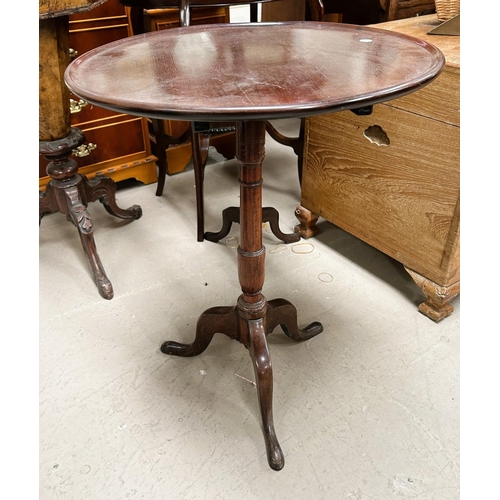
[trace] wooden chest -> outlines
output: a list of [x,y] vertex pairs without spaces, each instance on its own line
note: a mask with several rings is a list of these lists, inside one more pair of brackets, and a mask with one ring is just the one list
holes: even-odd
[[437,322],[454,311],[450,301],[459,293],[460,145],[459,111],[460,67],[459,58],[460,36],[433,36],[425,34],[438,24],[436,14],[379,24],[375,27],[404,33],[424,39],[440,48],[447,60],[446,68],[433,83],[408,96],[374,106],[372,114],[363,117],[348,111],[307,118],[305,126],[306,140],[302,184],[301,206],[297,208],[297,216],[302,223],[295,229],[307,237],[315,233],[314,219],[321,216],[401,262],[426,296],[426,301],[419,305],[420,311]]

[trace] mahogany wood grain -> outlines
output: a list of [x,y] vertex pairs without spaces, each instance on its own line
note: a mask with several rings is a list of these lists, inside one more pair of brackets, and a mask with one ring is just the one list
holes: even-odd
[[444,67],[444,57],[435,47],[416,39],[379,30],[327,23],[298,23],[234,25],[229,24],[166,30],[118,41],[85,54],[73,62],[66,71],[65,80],[75,94],[95,104],[133,114],[162,119],[176,118],[192,121],[236,121],[236,156],[240,170],[240,245],[238,249],[238,276],[242,292],[235,306],[209,308],[199,317],[194,341],[189,345],[167,340],[160,350],[169,355],[192,356],[203,353],[216,333],[222,333],[242,343],[249,351],[254,367],[268,463],[275,471],[284,468],[284,456],[274,429],[272,406],[273,382],[272,369],[266,337],[279,325],[292,340],[304,341],[320,333],[324,328],[316,321],[303,329],[298,328],[296,307],[284,299],[267,300],[262,292],[265,274],[265,250],[262,239],[262,165],[265,152],[266,120],[273,118],[313,115],[370,105],[410,93],[433,81]]
[[[298,22],[273,24],[193,26],[146,34],[115,42],[86,53],[71,63],[65,73],[66,83],[75,94],[91,103],[119,111],[156,118],[196,121],[233,121],[241,119],[263,120],[290,117],[300,117],[362,107],[400,97],[419,89],[434,80],[444,66],[444,57],[434,46],[408,36],[373,28],[331,23]],[[123,78],[124,71],[133,67],[136,71],[128,78]]]
[[[121,4],[125,6],[131,29],[131,35],[157,31],[190,25],[221,23],[229,23],[229,6],[202,7],[193,4],[189,1],[170,0],[164,1],[166,8],[158,8],[159,2],[155,0],[120,0]],[[196,143],[191,140],[191,127],[188,122],[175,120],[153,120],[149,119],[149,136],[153,152],[157,159],[158,178],[156,195],[161,196],[164,190],[166,175],[180,172],[184,170],[192,157],[196,176],[198,179],[203,175],[196,171],[203,169],[196,162],[194,151]],[[235,155],[234,133],[216,137],[212,142],[212,146],[219,147],[218,151],[229,159]],[[198,217],[198,228],[202,225],[203,214],[199,205],[203,203],[197,195],[197,201]],[[192,13],[190,7],[196,7]],[[203,232],[198,229],[198,233]]]

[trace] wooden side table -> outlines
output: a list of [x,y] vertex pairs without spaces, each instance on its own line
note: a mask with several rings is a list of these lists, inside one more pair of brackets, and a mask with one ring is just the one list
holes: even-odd
[[45,214],[59,212],[65,215],[76,226],[94,280],[102,297],[110,300],[114,294],[112,285],[106,274],[98,254],[93,236],[94,226],[87,209],[89,202],[99,200],[110,214],[120,218],[133,220],[142,217],[142,210],[137,204],[125,210],[118,207],[115,199],[116,187],[114,181],[107,177],[98,176],[90,180],[78,173],[78,164],[71,156],[75,150],[85,142],[85,136],[79,129],[70,127],[70,93],[64,82],[63,74],[70,61],[68,38],[68,16],[73,13],[85,11],[102,4],[105,0],[61,0],[57,2],[41,0],[39,5],[39,152],[48,160],[47,173],[51,178],[44,192],[39,193],[39,211],[40,221]]
[[[255,373],[268,461],[271,468],[278,471],[284,467],[284,456],[274,429],[272,406],[273,380],[267,337],[279,324],[291,340],[302,341],[312,338],[323,330],[321,323],[314,322],[302,329],[298,327],[296,306],[282,298],[268,301],[262,292],[265,274],[265,250],[262,239],[262,163],[265,155],[266,120],[289,117],[299,117],[367,106],[410,93],[432,81],[444,67],[444,57],[438,49],[419,40],[381,30],[331,23],[262,23],[195,26],[142,35],[113,43],[78,58],[66,69],[65,80],[75,94],[94,104],[154,118],[193,121],[236,121],[237,158],[240,168],[240,245],[238,249],[238,275],[242,292],[235,305],[212,307],[201,314],[197,323],[195,340],[189,345],[167,340],[160,349],[165,354],[187,357],[202,354],[217,332],[240,342],[249,350]],[[122,70],[129,67],[140,68],[132,74]],[[198,58],[188,58],[195,46]],[[99,73],[99,85],[94,75]]]

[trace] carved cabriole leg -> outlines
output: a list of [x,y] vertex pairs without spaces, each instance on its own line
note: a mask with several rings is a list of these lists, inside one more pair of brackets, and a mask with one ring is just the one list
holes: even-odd
[[282,298],[279,298],[268,301],[267,305],[266,328],[266,332],[271,333],[279,324],[286,335],[291,339],[295,341],[300,342],[307,340],[317,335],[323,331],[323,327],[321,323],[317,322],[313,322],[303,329],[298,329],[297,316],[297,311],[294,305]]
[[305,208],[300,205],[298,205],[295,210],[295,215],[301,224],[295,226],[294,231],[304,238],[309,238],[315,235],[319,232],[319,228],[315,225],[320,215],[318,215]]
[[250,343],[249,350],[254,369],[256,384],[265,440],[268,462],[271,468],[278,471],[284,467],[285,461],[283,452],[280,446],[276,435],[274,426],[272,405],[273,401],[273,377],[272,368],[263,320],[248,320],[249,335]]
[[162,344],[160,349],[162,353],[185,357],[189,357],[198,355],[205,351],[212,339],[215,333],[222,333],[233,339],[239,340],[238,335],[238,315],[235,307],[214,307],[205,311],[199,318],[197,324],[195,340],[192,344],[183,344],[173,341],[167,341]]
[[68,214],[78,230],[82,244],[91,272],[100,294],[104,298],[109,300],[113,298],[114,293],[111,283],[107,277],[97,252],[93,234],[94,228],[91,218],[87,210],[87,206],[82,203],[80,192],[77,185],[67,188],[61,191],[66,198],[68,210]]
[[78,173],[78,165],[75,160],[69,157],[74,149],[85,142],[85,136],[79,129],[71,128],[70,133],[62,139],[51,141],[39,141],[39,151],[47,159],[51,160],[47,167],[47,172],[51,179],[47,186],[45,193],[39,193],[39,213],[40,221],[44,214],[49,213],[59,212],[67,216],[78,229],[83,249],[93,277],[100,295],[107,300],[113,297],[112,285],[106,275],[98,255],[93,235],[93,223],[87,211],[84,189],[81,189],[82,177]]
[[223,224],[221,229],[218,233],[212,232],[205,232],[204,237],[207,241],[217,242],[229,234],[233,222],[234,223],[239,223],[240,219],[240,211],[239,207],[228,207],[222,211],[222,218]]
[[[102,297],[109,300],[114,296],[112,285],[107,277],[97,251],[93,235],[93,222],[87,210],[89,201],[100,200],[108,213],[123,219],[139,219],[143,213],[140,206],[134,205],[127,210],[120,209],[117,205],[115,199],[116,185],[112,179],[105,177],[97,177],[89,181],[86,177],[76,174],[63,181],[54,178],[49,182],[45,193],[40,193],[39,209],[41,218],[45,213],[59,212],[68,216],[78,230],[87,261],[99,292]],[[76,161],[66,158],[64,162],[63,170],[67,171],[72,170],[77,171]],[[53,176],[57,164],[49,164],[48,170]]]
[[72,151],[85,142],[85,135],[78,128],[71,128],[69,136],[53,141],[39,141],[39,150],[50,162],[47,167],[47,172],[51,179],[44,193],[39,193],[39,213],[40,221],[44,214],[59,212],[69,218],[78,229],[84,252],[94,280],[102,297],[109,300],[114,295],[111,283],[107,277],[97,252],[93,234],[93,225],[92,220],[87,210],[88,203],[99,199],[108,213],[120,218],[133,220],[141,217],[142,209],[137,204],[124,211],[117,206],[115,197],[116,185],[113,180],[107,177],[97,177],[89,181],[86,177],[78,174],[78,164],[74,159],[70,158]]
[[138,205],[133,205],[127,209],[121,209],[116,202],[116,184],[111,178],[102,176],[96,176],[90,180],[83,176],[82,179],[82,188],[85,194],[85,198],[87,203],[98,200],[101,202],[108,213],[119,218],[129,220],[135,220],[141,218],[142,214],[142,208]]
[[419,286],[426,297],[426,301],[421,303],[418,308],[420,312],[436,322],[438,322],[452,313],[455,308],[449,303],[459,294],[460,288],[460,280],[448,286],[439,285],[409,268],[405,267],[406,270],[418,286]]
[[[300,234],[296,233],[296,232],[288,234],[282,232],[279,226],[279,212],[273,207],[262,207],[262,222],[269,222],[270,228],[273,234],[279,239],[285,243],[293,243],[300,240]],[[228,207],[222,211],[223,224],[221,229],[218,233],[212,232],[205,232],[204,237],[207,241],[217,242],[228,235],[233,223],[240,223],[240,207]]]
[[277,210],[273,207],[264,207],[262,210],[262,214],[263,222],[268,222],[270,226],[272,232],[277,238],[281,240],[285,243],[292,243],[296,242],[300,240],[300,235],[297,233],[286,234],[282,232],[279,226],[279,214]]

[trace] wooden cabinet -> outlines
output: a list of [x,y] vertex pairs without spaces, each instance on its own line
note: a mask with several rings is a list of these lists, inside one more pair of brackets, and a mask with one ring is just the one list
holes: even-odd
[[[142,118],[113,112],[80,101],[78,97],[70,94],[72,111],[71,126],[79,128],[86,135],[86,143],[81,146],[76,159],[79,165],[79,172],[90,179],[97,174],[103,174],[117,181],[129,178],[135,178],[147,184],[157,181],[155,158],[151,153],[146,120]],[[75,57],[103,44],[129,36],[129,25],[125,9],[117,0],[109,0],[97,7],[84,13],[69,15],[69,38],[70,54]],[[39,172],[39,188],[43,190],[50,179],[46,174],[47,161],[40,155]]]
[[450,302],[459,292],[460,159],[459,93],[460,85],[460,36],[430,36],[426,33],[438,24],[436,15],[431,15],[379,24],[375,26],[412,35],[439,46],[447,59],[446,68],[436,80],[424,88],[405,97],[374,106],[372,115],[358,116],[351,111],[347,111],[307,118],[305,128],[306,139],[301,196],[302,224],[296,229],[305,233],[307,227],[314,229],[310,221],[319,215],[401,262],[427,297],[418,308],[436,322],[453,312]]

